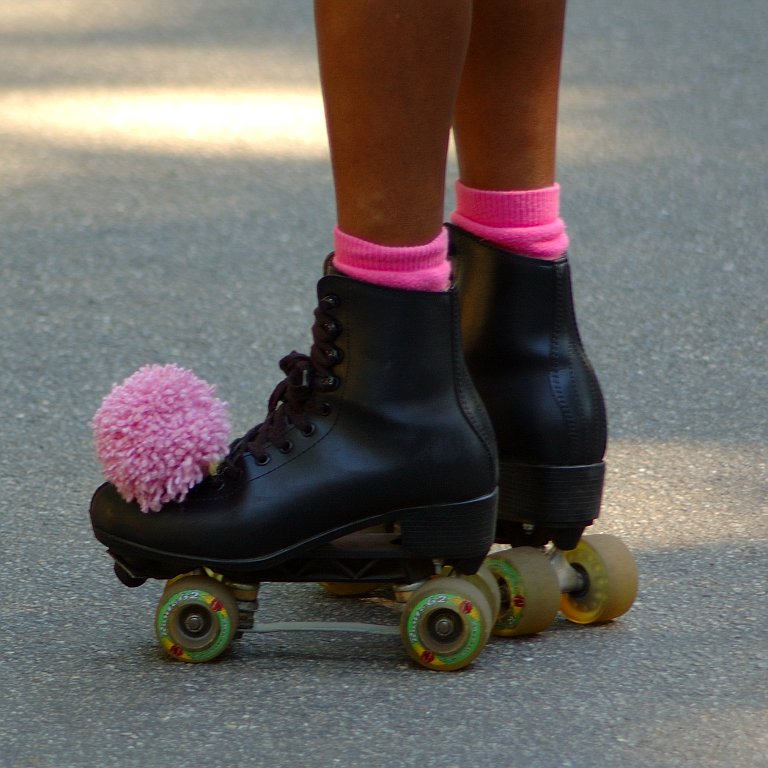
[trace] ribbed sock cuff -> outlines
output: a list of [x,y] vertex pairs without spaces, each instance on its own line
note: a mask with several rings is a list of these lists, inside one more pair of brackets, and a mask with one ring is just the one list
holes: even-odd
[[460,181],[456,183],[456,210],[451,217],[452,222],[473,234],[515,253],[535,258],[556,259],[564,254],[568,246],[568,239],[564,222],[559,216],[559,196],[560,188],[558,184],[536,190],[510,191],[480,190],[465,186]]
[[449,287],[451,269],[448,257],[448,239],[446,229],[442,228],[439,235],[432,241],[426,244],[411,246],[383,246],[348,234],[336,227],[334,231],[334,267],[344,274],[359,280],[385,286],[409,290],[444,291]]

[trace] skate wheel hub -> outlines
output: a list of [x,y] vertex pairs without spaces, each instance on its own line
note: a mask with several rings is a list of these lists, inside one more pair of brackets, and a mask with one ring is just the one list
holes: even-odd
[[439,613],[433,616],[429,629],[432,635],[439,640],[443,642],[449,642],[454,639],[461,633],[461,624],[455,620],[455,616],[448,613],[445,614]]
[[207,625],[211,622],[206,621],[206,617],[193,609],[189,609],[188,613],[181,618],[181,622],[186,630],[188,632],[192,635],[198,635],[204,633]]

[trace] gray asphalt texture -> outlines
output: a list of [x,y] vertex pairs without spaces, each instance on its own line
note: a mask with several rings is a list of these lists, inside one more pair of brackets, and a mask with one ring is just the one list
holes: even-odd
[[[571,7],[563,86],[560,171],[581,329],[606,391],[612,434],[604,512],[595,530],[617,534],[635,551],[642,579],[638,601],[630,614],[608,626],[582,629],[562,622],[533,639],[492,641],[472,667],[455,675],[431,673],[409,664],[397,639],[381,636],[281,634],[248,637],[217,664],[193,666],[172,662],[156,647],[151,620],[161,584],[128,591],[118,583],[89,529],[86,505],[100,478],[87,422],[110,387],[146,362],[178,362],[218,385],[241,431],[261,419],[282,353],[307,347],[314,287],[334,224],[332,184],[321,134],[311,3],[306,0],[28,1],[0,3],[0,367],[2,578],[0,609],[0,765],[5,767],[320,766],[733,767],[768,765],[768,560],[766,354],[768,112],[766,106],[768,5],[763,0],[581,1]],[[384,598],[339,602],[309,584],[264,587],[262,621],[331,619],[396,623],[396,611]],[[272,134],[258,126],[275,121],[268,94],[293,107]]]

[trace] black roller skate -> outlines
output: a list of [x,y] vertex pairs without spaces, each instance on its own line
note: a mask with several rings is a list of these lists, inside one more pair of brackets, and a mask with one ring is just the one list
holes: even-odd
[[483,648],[495,621],[500,599],[496,582],[481,565],[494,537],[496,521],[497,455],[491,426],[465,368],[460,339],[457,293],[432,293],[392,290],[329,273],[319,281],[311,355],[290,354],[280,362],[286,377],[272,395],[266,420],[234,443],[216,473],[201,481],[182,501],[165,504],[159,512],[144,514],[135,502],[127,503],[110,483],[98,488],[90,505],[94,536],[109,549],[122,582],[135,587],[148,578],[169,579],[155,618],[158,637],[169,654],[184,661],[207,661],[220,655],[237,635],[252,627],[260,582],[325,582],[335,584],[418,584],[403,612],[401,635],[411,657],[431,669],[457,669],[471,662]]
[[500,492],[496,541],[513,547],[495,554],[487,563],[502,585],[504,608],[495,632],[508,635],[535,633],[550,624],[559,607],[569,620],[579,623],[607,622],[629,610],[636,595],[637,573],[634,560],[623,543],[611,535],[581,536],[599,515],[605,470],[606,414],[599,383],[582,346],[574,314],[569,263],[565,256],[552,262],[512,254],[451,225],[451,246],[461,303],[463,344],[468,368],[493,425],[499,450]]

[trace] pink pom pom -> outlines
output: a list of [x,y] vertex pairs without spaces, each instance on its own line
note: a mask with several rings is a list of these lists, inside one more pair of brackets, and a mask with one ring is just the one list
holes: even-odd
[[190,489],[202,480],[210,464],[221,459],[226,452],[230,425],[227,404],[215,397],[215,388],[185,369],[174,365],[149,365],[142,368],[113,389],[104,399],[92,421],[97,455],[102,464],[106,478],[127,501],[136,500],[143,512],[157,511],[168,501],[182,501]]

